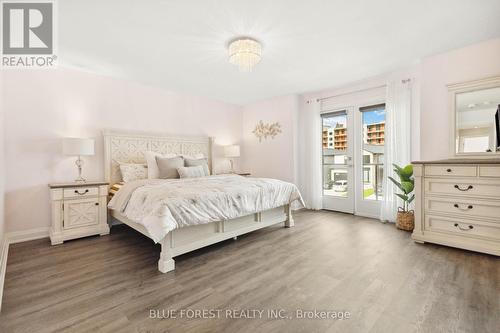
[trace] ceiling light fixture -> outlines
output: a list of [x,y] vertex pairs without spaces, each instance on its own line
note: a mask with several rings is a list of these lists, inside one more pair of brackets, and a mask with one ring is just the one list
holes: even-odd
[[228,46],[229,58],[229,62],[237,66],[241,72],[250,72],[255,65],[261,61],[262,47],[260,43],[254,39],[247,37],[243,37],[234,40],[230,42]]

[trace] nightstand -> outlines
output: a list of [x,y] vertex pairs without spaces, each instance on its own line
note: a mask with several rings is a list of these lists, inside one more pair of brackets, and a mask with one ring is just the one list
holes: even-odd
[[107,208],[108,182],[96,182],[74,183],[69,183],[49,184],[52,210],[52,224],[50,232],[51,245],[60,244],[67,240],[98,234],[103,235],[109,234],[109,227],[107,223]]

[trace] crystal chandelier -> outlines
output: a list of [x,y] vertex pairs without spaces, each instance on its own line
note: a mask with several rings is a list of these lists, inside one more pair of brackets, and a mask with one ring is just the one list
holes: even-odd
[[261,59],[261,55],[262,49],[261,44],[257,41],[247,37],[239,38],[234,40],[229,43],[228,52],[229,50],[229,62],[232,64],[237,65],[241,72],[247,72],[251,71],[252,67],[259,63]]

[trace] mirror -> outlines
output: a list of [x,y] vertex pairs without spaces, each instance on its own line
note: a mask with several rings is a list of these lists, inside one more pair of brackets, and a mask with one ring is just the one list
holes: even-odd
[[483,89],[479,89],[476,85],[475,90],[469,91],[457,91],[454,93],[455,137],[455,152],[457,155],[472,154],[494,154],[499,151],[500,141],[499,125],[500,109],[500,85],[497,87],[490,87]]

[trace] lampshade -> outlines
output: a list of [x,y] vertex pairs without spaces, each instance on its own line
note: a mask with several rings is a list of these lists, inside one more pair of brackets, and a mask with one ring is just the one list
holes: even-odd
[[80,156],[81,155],[94,155],[94,139],[76,138],[63,138],[63,153],[66,155]]
[[234,157],[240,157],[240,146],[238,145],[230,145],[224,147],[224,153],[225,157],[231,158]]

